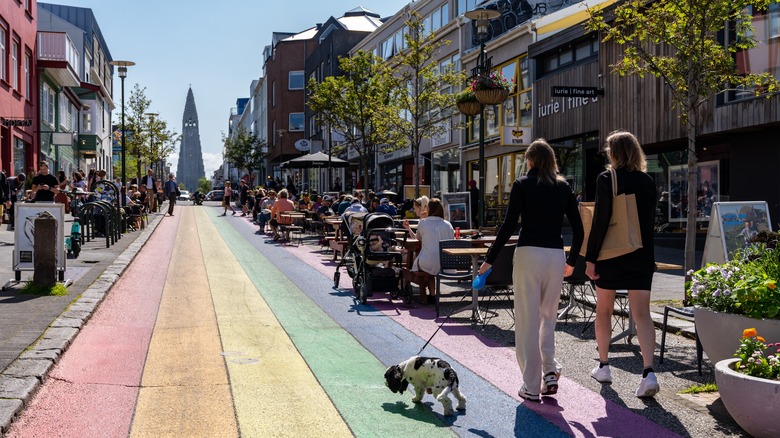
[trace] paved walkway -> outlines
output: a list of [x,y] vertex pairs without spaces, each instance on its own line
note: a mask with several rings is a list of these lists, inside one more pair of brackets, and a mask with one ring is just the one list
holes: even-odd
[[[521,383],[513,349],[462,317],[445,324],[423,354],[446,358],[458,371],[469,409],[455,417],[442,417],[441,405],[427,395],[422,406],[412,405],[409,394],[393,394],[383,387],[384,368],[416,354],[440,323],[431,306],[405,305],[380,294],[363,306],[352,299],[349,277],[343,274],[340,288],[332,289],[333,268],[313,246],[281,246],[253,234],[255,228],[244,219],[218,216],[218,208],[182,207],[174,218],[167,218],[108,294],[88,290],[81,298],[102,303],[59,362],[38,376],[46,381],[34,398],[32,388],[24,399],[29,404],[7,434],[11,436],[149,436],[287,436],[399,436],[438,435],[483,436],[705,436],[740,433],[729,420],[701,414],[708,411],[679,401],[670,387],[680,386],[660,371],[665,388],[655,400],[641,402],[631,395],[635,371],[621,363],[623,356],[635,363],[638,349],[616,348],[615,384],[602,387],[586,375],[593,363],[592,341],[573,335],[577,322],[559,327],[558,344],[566,368],[559,393],[540,404],[523,402],[515,394]],[[692,342],[673,335],[669,345],[689,352]],[[672,370],[690,369],[688,361],[675,360]],[[29,351],[39,360],[47,350],[39,345]],[[0,403],[3,397],[9,382],[0,381]]]

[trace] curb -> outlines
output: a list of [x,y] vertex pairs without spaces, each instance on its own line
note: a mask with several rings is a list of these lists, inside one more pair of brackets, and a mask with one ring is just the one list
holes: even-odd
[[0,437],[5,434],[16,417],[29,403],[63,353],[67,350],[83,326],[89,319],[113,286],[149,239],[165,215],[155,216],[132,244],[128,246],[79,297],[70,304],[60,316],[56,318],[37,341],[27,349],[0,374]]

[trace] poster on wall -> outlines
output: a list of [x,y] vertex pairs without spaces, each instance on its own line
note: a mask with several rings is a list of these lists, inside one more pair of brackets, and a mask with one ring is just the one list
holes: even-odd
[[13,271],[27,271],[34,270],[35,219],[43,212],[48,212],[57,220],[57,240],[56,244],[57,254],[56,264],[58,270],[64,271],[66,267],[66,255],[64,243],[65,238],[64,231],[65,205],[60,203],[16,203],[14,207],[15,229],[14,233],[15,241],[13,265]]
[[[418,199],[415,195],[415,185],[403,185],[403,199]],[[420,196],[426,196],[430,199],[431,198],[430,185],[419,185],[419,190]]]
[[[707,221],[710,217],[713,204],[719,201],[719,160],[697,163],[697,176],[696,180],[697,188],[697,221]],[[683,222],[687,220],[688,185],[687,180],[687,164],[669,166],[669,195],[667,211],[669,222]]]
[[468,192],[442,193],[442,198],[444,209],[445,217],[451,224],[453,228],[470,229],[471,227],[471,214],[470,193]]
[[765,201],[744,201],[740,202],[714,202],[708,229],[702,261],[702,267],[709,263],[724,263],[732,259],[735,252],[747,246],[755,235],[762,231],[772,231],[768,205]]

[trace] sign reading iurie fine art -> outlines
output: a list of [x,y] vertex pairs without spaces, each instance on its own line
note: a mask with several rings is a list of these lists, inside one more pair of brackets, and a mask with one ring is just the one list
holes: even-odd
[[735,252],[747,246],[755,235],[762,231],[772,231],[768,205],[765,201],[743,201],[739,202],[713,202],[702,261],[702,268],[709,263],[722,264],[732,259]]

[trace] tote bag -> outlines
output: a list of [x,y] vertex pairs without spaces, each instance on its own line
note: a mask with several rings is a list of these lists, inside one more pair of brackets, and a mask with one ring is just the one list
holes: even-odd
[[[612,203],[612,213],[608,229],[600,250],[597,260],[601,261],[618,257],[642,248],[642,243],[636,203],[636,198],[634,194],[617,194],[617,176],[614,169],[610,169],[613,196]],[[587,244],[591,229],[595,208],[595,202],[581,202],[579,206],[584,228],[585,236],[580,254],[584,256],[587,250]]]

